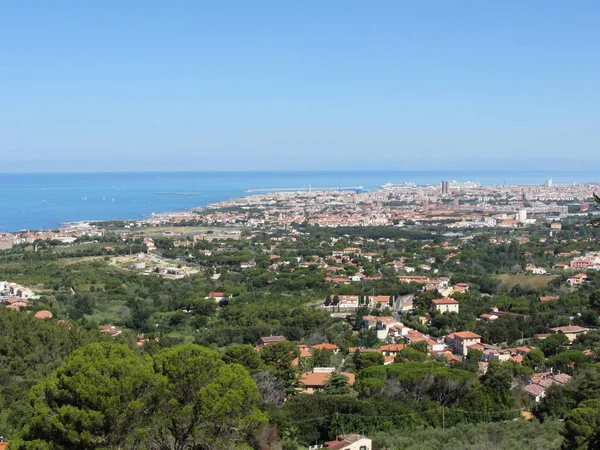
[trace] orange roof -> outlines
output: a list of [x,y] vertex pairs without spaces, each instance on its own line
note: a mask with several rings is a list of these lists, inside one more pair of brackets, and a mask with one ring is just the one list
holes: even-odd
[[312,357],[312,354],[308,348],[301,348],[299,354],[299,358],[307,358]]
[[578,333],[586,331],[589,329],[574,325],[570,325],[572,326],[567,326],[551,328],[550,330],[555,332],[568,333]]
[[324,350],[322,349],[331,350],[339,350],[339,347],[336,345],[328,343],[323,343],[321,344],[313,345],[312,347],[313,349]]
[[406,345],[404,344],[388,344],[380,347],[379,351],[400,351],[406,347]]
[[461,332],[455,332],[453,337],[457,337],[461,339],[481,339],[481,336],[469,331],[465,331]]
[[[328,379],[329,379],[333,372],[311,372],[302,374],[299,380],[299,383],[307,387],[323,387]],[[344,372],[339,372],[348,378],[348,383],[351,387],[355,381],[355,375],[350,373]]]
[[456,300],[449,298],[441,298],[443,299],[438,299],[432,300],[432,304],[433,303],[437,305],[450,304],[458,304],[460,303]]

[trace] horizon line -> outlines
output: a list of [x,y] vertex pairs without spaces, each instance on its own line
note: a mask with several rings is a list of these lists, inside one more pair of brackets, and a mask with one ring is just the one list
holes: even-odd
[[434,173],[438,172],[449,173],[451,172],[464,173],[561,173],[590,172],[590,169],[512,169],[508,170],[494,169],[485,169],[382,169],[342,169],[338,170],[314,169],[299,170],[281,169],[264,170],[238,169],[184,170],[113,170],[83,171],[16,171],[6,172],[0,171],[0,175],[48,175],[53,174],[57,175],[64,174],[105,174],[158,173],[368,173],[389,172]]

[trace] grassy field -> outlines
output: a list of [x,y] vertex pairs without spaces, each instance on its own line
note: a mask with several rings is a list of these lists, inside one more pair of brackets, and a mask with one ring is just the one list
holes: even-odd
[[520,285],[525,288],[534,289],[544,287],[557,277],[556,275],[539,275],[519,274],[515,275],[508,274],[496,275],[496,277],[501,283],[503,288],[508,289],[512,289],[515,285]]

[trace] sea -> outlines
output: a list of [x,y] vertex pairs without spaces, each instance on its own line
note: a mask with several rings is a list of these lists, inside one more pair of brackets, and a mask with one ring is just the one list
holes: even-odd
[[65,222],[89,221],[119,219],[141,219],[155,213],[180,211],[247,195],[246,190],[269,188],[321,188],[362,186],[366,191],[388,184],[414,183],[418,185],[439,184],[443,180],[462,182],[478,182],[484,185],[542,184],[551,177],[554,184],[565,184],[595,182],[600,181],[600,171],[512,171],[508,172],[480,171],[305,171],[281,172],[160,172],[76,173],[22,173],[0,174],[0,231],[55,229]]

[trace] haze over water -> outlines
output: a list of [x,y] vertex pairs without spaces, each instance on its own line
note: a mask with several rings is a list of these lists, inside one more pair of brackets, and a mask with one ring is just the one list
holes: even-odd
[[246,195],[246,189],[269,188],[305,188],[310,185],[314,188],[360,185],[369,190],[387,183],[439,184],[441,180],[478,181],[484,185],[519,184],[541,184],[550,177],[555,184],[592,182],[600,181],[600,172],[596,171],[482,171],[478,172],[442,171],[312,171],[308,172],[145,172],[123,173],[66,173],[0,174],[0,200],[2,207],[0,218],[0,231],[16,231],[24,229],[50,229],[58,227],[61,222],[90,220],[137,219],[152,213],[179,211]]

